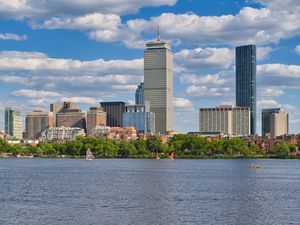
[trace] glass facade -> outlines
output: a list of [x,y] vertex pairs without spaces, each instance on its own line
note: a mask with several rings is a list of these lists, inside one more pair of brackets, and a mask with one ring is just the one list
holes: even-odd
[[154,115],[154,113],[148,111],[144,105],[133,105],[131,106],[126,106],[126,111],[123,115],[123,123],[124,127],[131,126],[135,127],[136,130],[141,133],[148,134],[153,134],[155,129],[154,124],[155,120]]
[[241,46],[236,48],[236,106],[243,107],[250,107],[251,113],[251,133],[252,135],[256,134],[256,45],[247,45],[245,46]]
[[138,85],[138,87],[135,93],[135,104],[140,105],[144,105],[144,83],[140,83],[140,85]]

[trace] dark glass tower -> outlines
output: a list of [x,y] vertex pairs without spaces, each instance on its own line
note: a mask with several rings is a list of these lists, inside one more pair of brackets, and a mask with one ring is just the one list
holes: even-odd
[[144,83],[140,83],[140,86],[139,84],[137,90],[136,88],[135,97],[135,104],[140,105],[144,105]]
[[251,134],[254,135],[256,134],[256,45],[247,45],[245,46],[241,46],[236,48],[236,106],[245,107],[250,107],[251,113]]

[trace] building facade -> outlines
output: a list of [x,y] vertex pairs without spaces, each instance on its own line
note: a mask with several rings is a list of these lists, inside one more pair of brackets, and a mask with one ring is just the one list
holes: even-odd
[[57,123],[57,127],[73,127],[80,128],[86,130],[86,113],[82,112],[82,110],[80,109],[65,109],[67,110],[63,110],[63,112],[59,113],[57,113],[56,118]]
[[53,116],[53,126],[56,127],[58,126],[56,120],[56,115],[59,113],[63,113],[65,109],[66,110],[71,109],[76,109],[76,103],[72,102],[63,102],[61,103],[56,103],[50,104],[50,112],[52,112]]
[[125,107],[125,113],[123,113],[123,126],[126,127],[131,127],[129,126],[135,127],[135,128],[139,133],[148,134],[153,134],[155,130],[155,114],[152,112],[150,112],[150,107],[145,105],[129,105]]
[[34,110],[34,111],[27,113],[26,114],[26,138],[31,140],[35,140],[39,139],[42,131],[48,128],[53,126],[53,118],[52,113],[47,112],[49,111],[41,110]]
[[143,82],[139,84],[136,90],[135,95],[135,104],[138,105],[144,105],[144,84]]
[[106,123],[107,121],[107,126],[112,127],[122,127],[123,118],[123,114],[125,111],[125,102],[101,102],[100,105],[104,110],[106,112],[107,118]]
[[4,117],[5,123],[5,132],[9,137],[13,137],[19,139],[20,141],[23,137],[23,127],[22,118],[18,109],[13,109],[15,108],[7,107],[9,108],[5,108],[5,119]]
[[95,107],[91,107],[89,111],[87,113],[87,122],[86,126],[87,130],[87,136],[90,136],[92,131],[95,127],[104,126],[105,128],[106,124],[106,121],[107,117],[106,112],[104,112],[103,108]]
[[269,137],[269,136],[274,139],[275,138],[279,136],[286,135],[288,134],[289,130],[289,115],[281,108],[272,108],[270,109],[263,109],[262,112],[262,136],[265,137]]
[[246,136],[250,134],[250,107],[237,107],[221,105],[220,107],[212,108],[200,108],[199,119],[199,129],[200,133],[223,133],[227,135]]
[[84,129],[79,128],[75,127],[76,128],[68,127],[55,127],[51,128],[48,128],[41,132],[41,140],[46,141],[63,141],[76,140],[76,137],[79,136],[85,136],[85,134]]
[[256,45],[247,45],[245,46],[241,46],[236,48],[236,106],[241,107],[250,107],[251,113],[251,133],[252,135],[256,134]]
[[170,45],[167,42],[159,40],[159,38],[155,41],[149,42],[146,44],[146,48],[144,52],[144,99],[150,102],[150,111],[155,113],[155,131],[164,134],[168,131],[172,130],[173,104],[173,56]]
[[274,113],[278,113],[283,110],[280,108],[273,108],[269,109],[262,109],[262,136],[265,137],[271,133],[271,123],[270,119],[272,114]]

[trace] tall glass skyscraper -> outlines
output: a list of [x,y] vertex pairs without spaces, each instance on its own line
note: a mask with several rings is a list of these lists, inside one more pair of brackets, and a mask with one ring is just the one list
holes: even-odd
[[20,140],[21,139],[23,138],[23,128],[22,119],[20,113],[21,112],[17,109],[13,109],[15,108],[7,107],[9,108],[5,108],[5,133],[11,137],[14,137]]
[[155,113],[155,131],[165,135],[167,131],[172,131],[173,104],[173,56],[170,45],[166,42],[159,39],[159,36],[156,41],[146,43],[146,48],[144,52],[144,93],[145,101],[150,101],[150,111]]
[[137,90],[136,88],[135,97],[135,104],[140,105],[144,105],[144,84],[143,82],[139,84]]
[[236,106],[245,107],[250,107],[251,115],[251,134],[254,135],[256,134],[256,45],[247,45],[245,46],[240,46],[236,48]]

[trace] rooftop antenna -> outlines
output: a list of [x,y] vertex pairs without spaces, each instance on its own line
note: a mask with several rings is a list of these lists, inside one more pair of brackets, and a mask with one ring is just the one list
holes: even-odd
[[159,26],[158,24],[157,31],[157,40],[155,41],[159,42],[160,40],[160,31]]

